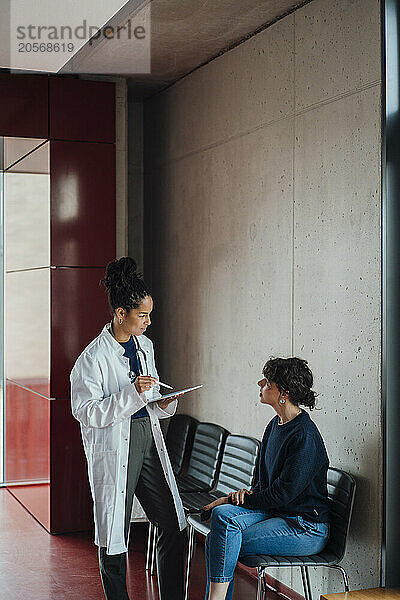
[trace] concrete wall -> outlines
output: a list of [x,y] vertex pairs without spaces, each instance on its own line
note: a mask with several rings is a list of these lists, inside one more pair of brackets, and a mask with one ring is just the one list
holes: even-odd
[[[354,588],[379,586],[381,549],[382,440],[380,386],[380,195],[381,89],[380,8],[378,0],[315,0],[152,98],[145,105],[145,274],[152,282],[155,301],[153,336],[156,344],[161,378],[175,386],[204,383],[204,389],[181,400],[179,409],[200,419],[218,422],[231,431],[260,437],[273,412],[259,405],[256,382],[269,355],[297,355],[308,359],[314,374],[320,409],[312,414],[325,439],[332,465],[351,471],[359,481],[355,512],[345,562]],[[315,593],[342,591],[339,573],[319,570],[312,574]],[[270,573],[301,592],[299,573],[282,570]]]

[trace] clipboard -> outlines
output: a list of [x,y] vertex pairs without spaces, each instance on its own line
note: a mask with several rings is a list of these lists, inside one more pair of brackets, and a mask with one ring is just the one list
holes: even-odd
[[162,400],[167,399],[173,397],[177,395],[181,395],[186,393],[200,388],[203,387],[203,384],[192,387],[186,388],[182,390],[177,390],[165,395],[160,395],[162,396],[156,399],[158,400]]

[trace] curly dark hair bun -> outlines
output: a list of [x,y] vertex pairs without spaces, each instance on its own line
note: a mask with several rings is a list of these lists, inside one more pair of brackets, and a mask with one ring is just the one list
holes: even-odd
[[137,274],[137,266],[134,260],[129,257],[124,257],[120,259],[111,262],[107,265],[105,277],[103,282],[108,291],[114,288],[120,288],[127,285],[140,275]]
[[102,282],[105,286],[108,292],[109,301],[112,311],[119,307],[123,308],[128,312],[133,308],[138,308],[142,300],[146,297],[151,295],[150,289],[143,280],[141,274],[137,272],[137,266],[135,261],[130,257],[123,257],[119,259],[111,262],[107,266],[105,276]]
[[311,410],[315,408],[317,394],[311,389],[313,384],[313,376],[306,360],[295,357],[287,358],[282,358],[279,357],[268,360],[263,369],[263,376],[270,381],[275,383],[281,393],[289,392],[289,400],[296,406],[303,405]]
[[301,403],[303,406],[307,407],[311,410],[315,407],[317,394],[312,390],[310,390],[307,395],[303,400]]

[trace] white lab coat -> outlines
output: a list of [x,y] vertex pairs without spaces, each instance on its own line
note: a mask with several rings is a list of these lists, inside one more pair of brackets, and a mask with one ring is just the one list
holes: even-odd
[[[124,534],[126,489],[131,415],[146,405],[149,414],[153,436],[165,477],[172,494],[181,531],[187,526],[183,508],[158,419],[171,417],[175,413],[177,401],[173,402],[163,411],[154,400],[160,396],[158,386],[149,391],[139,395],[129,378],[129,359],[123,356],[124,350],[110,332],[110,324],[107,324],[99,334],[85,349],[78,358],[71,372],[71,398],[72,414],[80,422],[83,444],[87,460],[89,481],[94,504],[95,544],[107,548],[107,554],[118,554],[127,551]],[[155,366],[153,344],[145,335],[141,335],[138,340],[146,356],[147,366],[141,352],[138,353],[143,373],[159,378]]]

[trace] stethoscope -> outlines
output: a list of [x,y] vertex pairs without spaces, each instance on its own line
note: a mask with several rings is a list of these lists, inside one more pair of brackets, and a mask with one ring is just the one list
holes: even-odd
[[[139,357],[139,353],[143,356],[145,368],[146,373],[141,373],[144,375],[148,375],[148,366],[146,353],[144,351],[141,347],[136,335],[135,337],[133,334],[132,338],[133,337],[135,344],[139,362],[141,365],[143,364]],[[132,383],[135,381],[138,375],[134,372],[133,371],[129,371],[129,377]]]
[[[143,375],[147,375],[149,374],[148,367],[147,358],[146,354],[140,345],[139,341],[136,335],[131,336],[133,337],[135,343],[136,349],[138,355],[139,363],[142,367],[142,362],[139,357],[139,353],[143,356],[145,368],[146,373],[142,373]],[[129,371],[128,375],[131,382],[132,384],[135,381],[139,374],[137,374],[133,371]],[[111,325],[111,331],[113,331],[112,328],[112,322]]]

